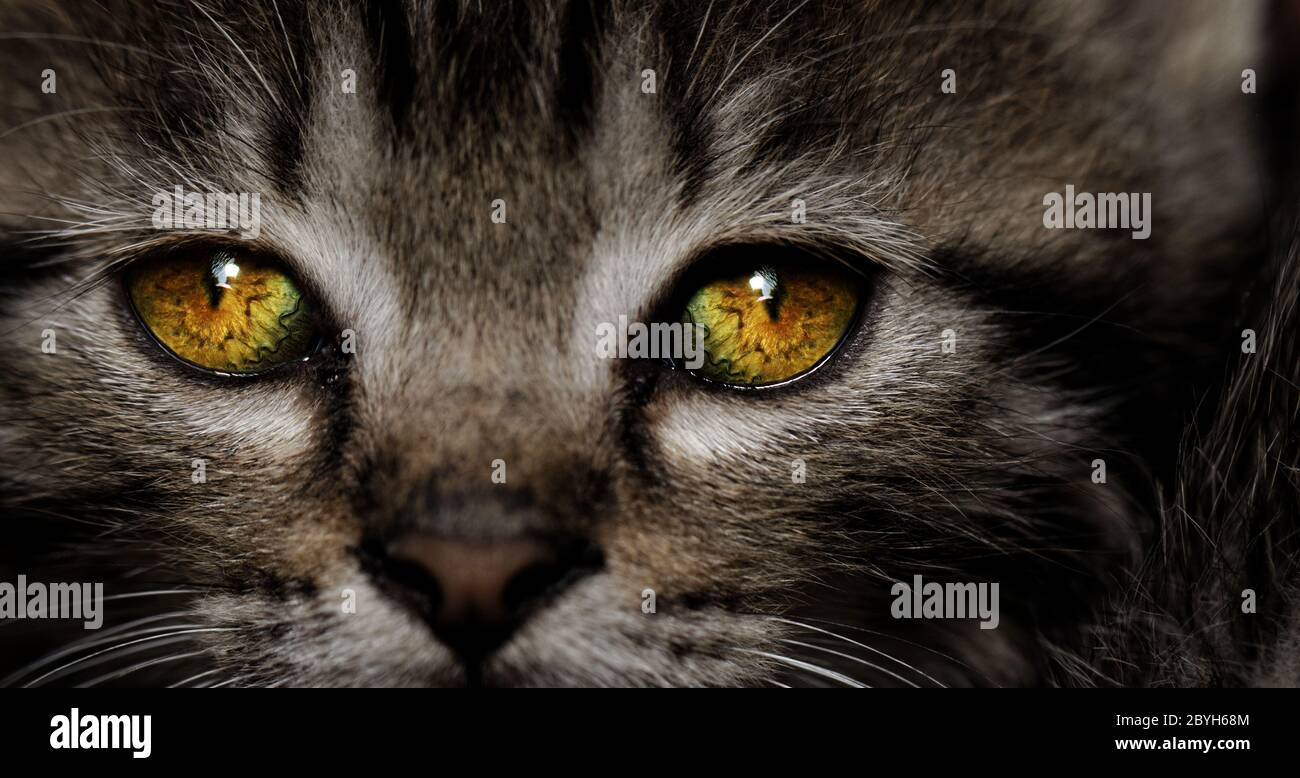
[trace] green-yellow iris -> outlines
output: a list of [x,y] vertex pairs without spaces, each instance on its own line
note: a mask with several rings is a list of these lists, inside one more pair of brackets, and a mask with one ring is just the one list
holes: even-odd
[[704,363],[695,373],[709,380],[737,386],[764,386],[796,378],[819,364],[836,348],[853,321],[859,307],[860,283],[850,271],[829,264],[807,267],[788,262],[760,264],[711,280],[692,295],[683,313],[683,322],[705,326]]
[[180,359],[204,369],[229,374],[257,374],[307,356],[315,342],[314,319],[309,301],[279,264],[250,255],[223,251],[171,254],[135,265],[126,278],[130,298],[140,320],[158,342]]

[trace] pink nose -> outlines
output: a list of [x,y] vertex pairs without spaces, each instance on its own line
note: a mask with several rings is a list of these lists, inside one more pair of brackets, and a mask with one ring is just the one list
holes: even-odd
[[441,641],[454,651],[466,664],[476,666],[503,644],[530,612],[585,575],[595,571],[601,564],[600,554],[588,544],[569,538],[548,541],[529,537],[491,542],[475,542],[422,533],[411,533],[388,544],[381,574],[418,597],[421,613]]
[[506,595],[512,584],[518,580],[517,587],[524,583],[521,577],[526,571],[546,569],[555,563],[555,556],[544,544],[530,539],[488,544],[476,544],[425,535],[408,535],[392,544],[389,551],[390,557],[422,567],[438,586],[441,600],[437,621],[448,624],[476,620],[491,623],[508,620],[512,607]]

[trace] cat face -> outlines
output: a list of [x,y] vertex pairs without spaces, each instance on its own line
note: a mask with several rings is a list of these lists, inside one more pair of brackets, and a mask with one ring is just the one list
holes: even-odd
[[[13,86],[15,120],[80,110],[1,137],[6,248],[0,477],[15,529],[2,569],[34,578],[105,581],[108,633],[68,635],[34,622],[10,651],[13,669],[72,639],[80,652],[114,645],[114,664],[30,664],[8,681],[317,685],[636,685],[1028,683],[1065,675],[1056,653],[1080,644],[1111,574],[1139,551],[1147,433],[1161,430],[1213,327],[1200,312],[1223,291],[1218,274],[1247,250],[1251,155],[1236,77],[1251,41],[1207,6],[1178,19],[1142,5],[1115,19],[1085,7],[993,4],[956,11],[873,3],[578,3],[347,7],[331,3],[118,10],[104,19],[14,10],[5,28],[65,33],[18,43],[11,56],[55,69],[57,92]],[[686,302],[718,276],[770,269],[797,299],[801,273],[841,278],[852,313],[801,360],[815,369],[732,386],[657,359],[608,358],[598,336],[611,322],[680,322]],[[250,283],[258,267],[311,309],[299,349],[267,371],[184,363],[180,345],[218,306],[147,322],[137,276],[151,262],[171,272],[182,263],[223,268],[228,316],[268,316],[267,332],[288,325],[278,297]],[[891,582],[918,576],[1001,584],[1000,627],[892,619]],[[1043,227],[1042,197],[1067,186],[1153,195],[1151,239]],[[257,233],[157,225],[155,195],[183,190],[258,194]],[[1172,55],[1211,24],[1225,31],[1215,54],[1190,65]],[[778,350],[824,337],[789,306]],[[1093,480],[1097,458],[1111,465],[1105,484]],[[260,366],[282,338],[248,358]]]

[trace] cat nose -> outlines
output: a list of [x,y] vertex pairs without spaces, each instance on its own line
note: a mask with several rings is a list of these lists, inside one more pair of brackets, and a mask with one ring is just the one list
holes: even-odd
[[386,546],[385,576],[405,588],[438,638],[473,670],[508,639],[534,609],[604,564],[598,549],[576,538],[516,538],[491,542],[474,542],[415,532],[401,537]]

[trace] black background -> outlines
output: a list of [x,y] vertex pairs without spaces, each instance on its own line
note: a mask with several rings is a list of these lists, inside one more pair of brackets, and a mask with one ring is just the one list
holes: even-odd
[[[879,690],[870,693],[760,690],[593,691],[425,690],[95,690],[8,690],[0,707],[0,764],[71,765],[125,769],[291,766],[298,768],[374,762],[375,769],[464,774],[510,759],[548,772],[581,768],[604,773],[697,771],[707,764],[730,773],[744,766],[843,775],[877,772],[906,773],[931,762],[963,763],[980,772],[1015,765],[1049,775],[1100,759],[1122,765],[1186,767],[1199,763],[1293,763],[1300,750],[1299,693],[1293,690]],[[152,714],[152,756],[134,760],[129,750],[53,750],[49,744],[52,716],[68,714],[75,705],[82,715]],[[1115,738],[1250,739],[1250,752],[1116,751]],[[1116,715],[1156,715],[1249,715],[1247,726],[1117,727]]]

